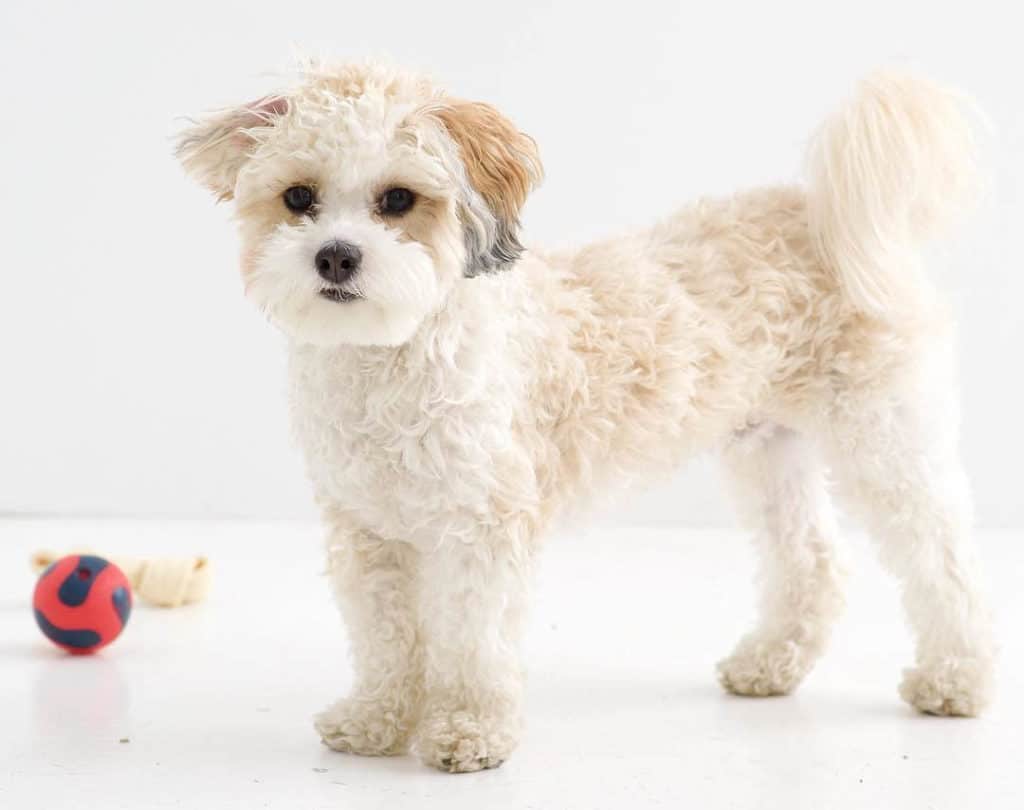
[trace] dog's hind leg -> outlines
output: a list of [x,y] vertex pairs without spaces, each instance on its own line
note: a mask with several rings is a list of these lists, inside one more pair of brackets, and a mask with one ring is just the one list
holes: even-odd
[[724,465],[748,522],[754,530],[759,561],[760,608],[756,628],[741,639],[733,653],[717,665],[723,687],[734,694],[761,696],[787,694],[796,688],[823,652],[833,624],[844,607],[841,566],[837,562],[833,540],[837,533],[821,464],[812,442],[788,429],[760,425],[734,440],[723,454]]
[[883,565],[901,580],[904,606],[916,639],[916,668],[905,670],[900,695],[920,711],[941,715],[976,715],[989,701],[993,682],[994,646],[989,613],[979,581],[970,537],[971,511],[969,486],[957,454],[957,414],[951,386],[908,386],[898,397],[880,402],[849,397],[834,408],[830,459],[843,491],[863,516],[879,547]]

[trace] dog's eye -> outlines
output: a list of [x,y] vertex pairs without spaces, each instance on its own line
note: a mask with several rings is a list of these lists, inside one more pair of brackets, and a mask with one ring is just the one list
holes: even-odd
[[381,214],[394,216],[406,213],[413,205],[415,201],[415,196],[413,192],[406,188],[392,188],[385,192],[382,197],[380,203]]
[[315,202],[315,196],[313,190],[308,186],[292,186],[285,191],[283,196],[284,202],[287,208],[294,213],[300,214],[308,212]]

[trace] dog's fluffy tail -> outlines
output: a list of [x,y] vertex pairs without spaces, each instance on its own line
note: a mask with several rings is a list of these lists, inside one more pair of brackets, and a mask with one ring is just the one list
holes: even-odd
[[859,310],[880,316],[891,315],[910,306],[929,286],[921,271],[920,243],[925,239],[939,234],[959,213],[964,213],[976,197],[977,177],[973,133],[963,109],[965,99],[922,79],[891,73],[878,73],[861,82],[852,98],[824,123],[812,142],[808,157],[809,191],[809,224],[815,247],[822,261],[837,274],[840,285],[849,301]]

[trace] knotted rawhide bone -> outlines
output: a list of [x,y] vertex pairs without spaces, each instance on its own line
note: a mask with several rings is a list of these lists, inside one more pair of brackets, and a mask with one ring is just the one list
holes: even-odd
[[[150,604],[163,607],[175,607],[201,601],[206,597],[209,589],[211,569],[208,559],[202,555],[193,557],[151,558],[106,557],[124,572],[138,597]],[[38,574],[51,564],[65,555],[42,549],[31,556],[31,568]],[[79,549],[68,553],[96,553]]]

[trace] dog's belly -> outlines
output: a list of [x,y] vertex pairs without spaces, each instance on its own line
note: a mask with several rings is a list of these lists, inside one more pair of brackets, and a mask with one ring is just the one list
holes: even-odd
[[833,358],[846,324],[832,275],[815,260],[807,229],[804,192],[796,188],[760,189],[721,200],[705,200],[634,236],[604,241],[578,251],[548,257],[560,283],[551,284],[551,267],[532,268],[535,287],[546,290],[565,340],[546,365],[555,370],[547,383],[548,397],[563,403],[554,426],[567,477],[580,467],[584,489],[589,471],[634,479],[676,466],[690,455],[712,447],[748,425],[765,420],[786,424],[802,419],[827,399]]

